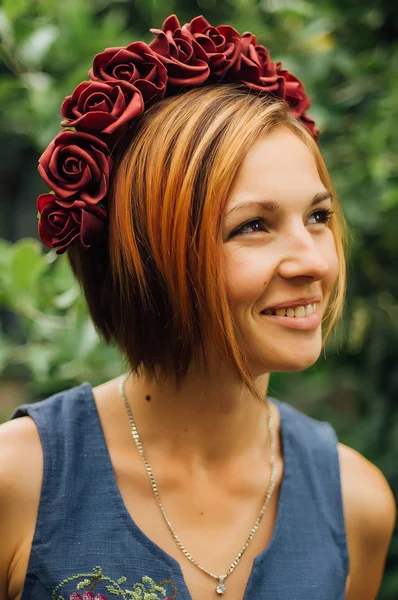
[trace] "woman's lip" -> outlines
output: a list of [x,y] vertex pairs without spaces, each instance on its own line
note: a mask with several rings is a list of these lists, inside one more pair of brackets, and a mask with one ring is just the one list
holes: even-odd
[[293,329],[306,330],[312,330],[317,328],[321,323],[321,316],[318,309],[317,311],[305,317],[292,317],[271,315],[267,314],[261,313],[261,316],[271,320],[276,324],[288,327]]
[[303,298],[295,300],[285,302],[272,306],[268,307],[262,310],[275,310],[281,308],[295,308],[298,306],[306,306],[310,304],[318,304],[322,301],[320,296],[316,296],[312,298]]

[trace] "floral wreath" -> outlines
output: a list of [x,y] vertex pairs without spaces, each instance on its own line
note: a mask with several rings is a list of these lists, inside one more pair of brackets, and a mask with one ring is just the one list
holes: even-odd
[[140,40],[125,47],[108,48],[95,56],[89,75],[90,80],[80,83],[71,96],[66,97],[61,107],[62,129],[39,158],[38,172],[52,191],[37,198],[39,238],[47,246],[56,249],[56,254],[62,254],[73,242],[87,248],[104,238],[108,219],[107,198],[115,148],[130,125],[147,108],[164,97],[178,94],[182,89],[193,88],[209,82],[240,82],[256,92],[267,92],[288,102],[290,113],[303,122],[317,141],[319,132],[314,122],[305,112],[311,105],[300,80],[283,68],[281,62],[273,63],[266,47],[257,44],[256,36],[248,31],[241,35],[230,25],[214,27],[201,15],[182,26],[174,13],[164,21],[161,29],[149,29],[157,37],[148,45]]

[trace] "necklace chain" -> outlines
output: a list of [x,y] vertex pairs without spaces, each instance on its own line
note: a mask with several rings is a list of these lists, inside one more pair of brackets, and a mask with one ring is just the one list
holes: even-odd
[[212,573],[195,560],[182,543],[175,531],[171,523],[166,514],[160,498],[157,486],[152,469],[144,451],[133,416],[131,408],[124,391],[124,386],[128,375],[124,374],[120,380],[119,387],[119,391],[126,407],[133,437],[144,463],[156,499],[162,514],[172,536],[181,552],[197,567],[209,576],[219,581],[216,590],[217,594],[223,594],[225,590],[224,580],[230,575],[238,564],[253,538],[258,529],[263,516],[274,490],[276,479],[275,452],[275,439],[273,425],[273,417],[268,399],[266,401],[268,417],[268,428],[270,436],[271,458],[271,475],[264,502],[259,515],[253,526],[245,543],[235,558],[227,572],[223,575],[216,575]]

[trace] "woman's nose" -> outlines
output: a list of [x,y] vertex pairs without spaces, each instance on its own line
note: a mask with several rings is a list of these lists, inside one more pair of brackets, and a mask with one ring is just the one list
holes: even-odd
[[329,238],[328,241],[320,235],[314,235],[302,226],[301,230],[289,234],[288,239],[285,239],[284,248],[281,253],[281,259],[279,265],[279,274],[284,278],[303,277],[307,277],[318,280],[322,279],[328,273],[330,266],[330,262],[328,256],[332,249]]

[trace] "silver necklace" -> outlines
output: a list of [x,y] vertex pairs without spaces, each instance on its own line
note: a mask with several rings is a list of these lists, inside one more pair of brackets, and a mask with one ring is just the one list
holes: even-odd
[[216,575],[210,572],[195,560],[185,547],[180,540],[166,514],[160,499],[156,482],[153,475],[152,469],[146,456],[139,436],[130,405],[125,395],[124,387],[128,374],[124,374],[120,379],[119,390],[121,396],[125,404],[131,427],[132,434],[144,463],[156,499],[165,521],[177,545],[183,554],[196,566],[209,576],[218,581],[216,592],[219,596],[225,593],[226,587],[224,582],[228,575],[230,575],[238,564],[242,556],[249,545],[258,529],[264,513],[274,490],[276,479],[275,452],[275,443],[273,425],[273,418],[268,399],[266,401],[268,417],[268,427],[270,436],[271,456],[271,474],[265,500],[259,515],[253,526],[245,543],[232,563],[228,571],[223,575]]

